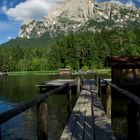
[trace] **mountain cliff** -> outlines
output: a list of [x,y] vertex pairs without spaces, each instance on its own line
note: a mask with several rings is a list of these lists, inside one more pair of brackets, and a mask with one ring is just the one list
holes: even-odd
[[93,0],[64,0],[64,2],[60,2],[53,6],[48,13],[49,14],[41,19],[43,20],[39,21],[33,20],[22,25],[19,32],[19,37],[22,38],[34,38],[39,37],[46,33],[51,37],[58,36],[56,35],[62,34],[66,34],[70,32],[73,32],[81,30],[81,31],[86,30],[94,31],[99,31],[103,28],[110,30],[110,29],[115,28],[133,28],[135,24],[135,26],[140,27],[140,10],[133,7],[129,7],[121,4],[112,3],[110,2],[106,2],[98,3]]

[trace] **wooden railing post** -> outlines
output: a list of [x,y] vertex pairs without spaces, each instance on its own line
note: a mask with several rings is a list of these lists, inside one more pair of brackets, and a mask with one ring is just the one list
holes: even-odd
[[80,78],[78,78],[77,81],[77,96],[81,95],[80,94],[81,82]]
[[42,102],[38,104],[37,107],[37,126],[38,140],[47,140],[48,139],[47,126],[47,116],[48,118],[47,113],[47,104],[44,102]]
[[101,78],[99,76],[98,81],[98,94],[100,98],[101,96]]
[[0,126],[0,140],[1,140],[1,124]]
[[94,75],[95,82],[95,86],[98,86],[96,85],[97,83],[97,75]]
[[84,84],[83,78],[82,80],[81,78],[80,89],[81,90]]
[[111,119],[111,115],[112,105],[112,101],[111,90],[111,86],[108,84],[106,88],[106,94],[107,98],[106,107],[106,113],[108,118]]
[[128,114],[127,118],[128,132],[128,140],[132,140],[133,139],[138,140],[139,138],[139,117],[138,113],[139,115],[138,111],[139,109],[139,105],[135,103],[132,101],[128,103]]
[[71,91],[72,93],[70,84],[69,82],[68,86],[67,99],[67,110],[68,114],[70,114],[72,110],[71,102],[72,98]]
[[[98,88],[98,78],[96,74],[95,76],[95,84],[97,88]],[[97,89],[97,90],[98,90],[98,89]]]

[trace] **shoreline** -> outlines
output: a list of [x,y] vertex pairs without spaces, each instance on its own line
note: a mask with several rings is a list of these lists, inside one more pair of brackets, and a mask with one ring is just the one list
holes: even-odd
[[[45,70],[41,71],[19,71],[11,72],[7,72],[7,75],[11,76],[12,75],[59,75],[59,71],[57,70]],[[111,70],[109,69],[96,69],[94,73],[98,74],[98,75],[102,74],[100,75],[105,74],[110,74],[111,72]],[[78,75],[83,73],[88,74],[90,74],[88,72],[84,71],[80,72],[82,71],[76,72],[73,71],[71,74],[72,75]]]

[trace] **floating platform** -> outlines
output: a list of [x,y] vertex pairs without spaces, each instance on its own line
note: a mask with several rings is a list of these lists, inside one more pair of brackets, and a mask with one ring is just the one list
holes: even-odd
[[78,80],[74,79],[59,79],[55,80],[49,81],[39,84],[40,85],[35,85],[39,87],[41,92],[43,91],[47,91],[51,90],[60,86],[62,86],[67,83],[69,82],[71,86],[76,86],[76,81]]

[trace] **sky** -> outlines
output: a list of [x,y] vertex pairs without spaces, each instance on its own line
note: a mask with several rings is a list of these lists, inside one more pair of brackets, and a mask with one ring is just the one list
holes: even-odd
[[20,26],[24,23],[24,21],[28,19],[28,18],[33,19],[40,20],[42,17],[47,15],[48,11],[52,5],[53,4],[57,2],[63,1],[61,0],[0,0],[0,44],[1,44],[8,41],[8,40],[16,38],[18,35]]
[[[28,18],[33,19],[40,20],[42,17],[47,15],[48,13],[48,11],[53,4],[57,2],[64,1],[62,0],[0,0],[0,44],[1,44],[8,41],[8,40],[16,38],[18,35],[20,26],[24,23],[24,21],[28,19]],[[135,5],[138,7],[140,7],[140,0],[112,0],[117,2],[122,1],[120,2],[126,3],[130,5]],[[97,0],[99,2],[104,1],[106,0]]]

